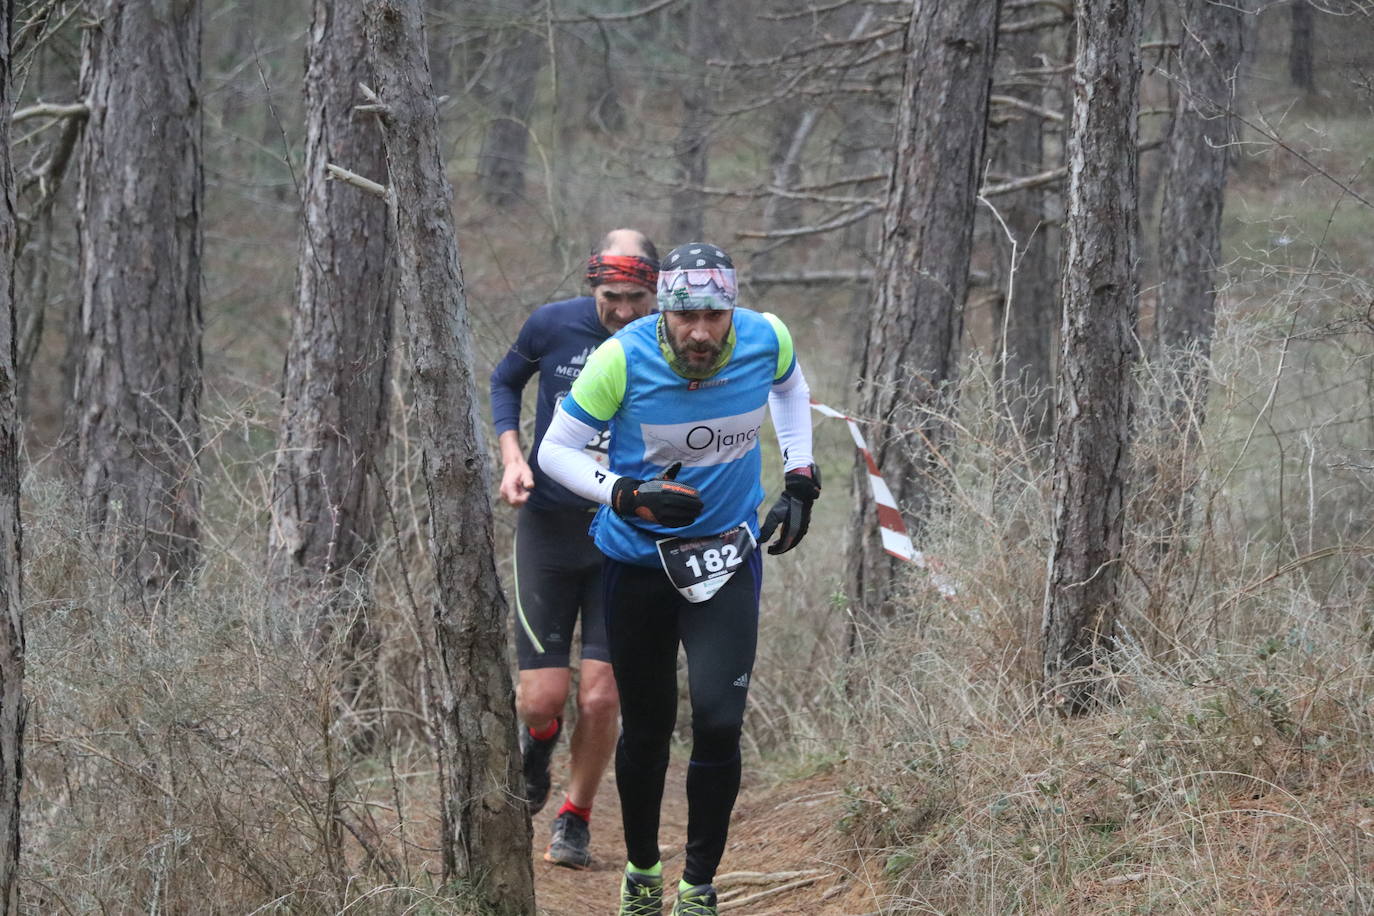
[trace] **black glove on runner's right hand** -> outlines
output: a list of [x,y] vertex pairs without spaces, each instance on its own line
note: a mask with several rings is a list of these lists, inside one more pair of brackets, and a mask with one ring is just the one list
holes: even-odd
[[760,529],[759,542],[766,543],[777,528],[779,537],[768,549],[769,554],[775,555],[787,552],[800,542],[809,528],[812,504],[821,492],[819,468],[813,464],[807,468],[794,470],[785,474],[785,488],[767,515]]
[[622,518],[634,518],[671,528],[685,527],[695,521],[704,507],[698,489],[674,479],[682,464],[678,462],[669,467],[662,476],[648,481],[625,477],[618,478],[613,487],[611,507]]

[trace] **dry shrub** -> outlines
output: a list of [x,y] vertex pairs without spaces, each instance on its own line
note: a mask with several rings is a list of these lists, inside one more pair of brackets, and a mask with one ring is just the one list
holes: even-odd
[[[1008,420],[1009,397],[976,359],[964,376],[952,481],[920,544],[959,586],[957,597],[941,597],[925,572],[912,571],[901,613],[859,633],[863,652],[846,663],[843,717],[829,719],[849,783],[845,822],[859,861],[854,872],[878,876],[893,912],[1029,913],[1182,912],[1374,912],[1368,862],[1374,859],[1374,641],[1371,637],[1367,472],[1352,471],[1349,456],[1367,448],[1368,424],[1355,429],[1338,418],[1368,414],[1364,368],[1352,372],[1343,353],[1371,328],[1342,319],[1342,297],[1323,297],[1300,322],[1284,307],[1294,292],[1282,284],[1223,325],[1211,366],[1217,394],[1191,439],[1181,435],[1168,386],[1179,353],[1145,362],[1140,373],[1135,459],[1116,648],[1097,673],[1108,681],[1107,704],[1095,714],[1066,720],[1041,704],[1039,632],[1050,527],[1049,453]],[[1280,366],[1301,361],[1305,374],[1289,386]],[[1368,290],[1351,279],[1345,289],[1367,302]],[[1312,416],[1313,391],[1320,391],[1321,415]]]
[[[78,521],[82,516],[65,485],[35,470],[24,483],[29,702],[24,809],[24,903],[33,912],[398,912],[429,908],[465,912],[461,893],[438,894],[438,810],[427,726],[420,629],[402,579],[424,594],[404,506],[376,565],[351,583],[337,604],[332,639],[316,646],[301,623],[271,619],[263,574],[261,513],[247,512],[265,455],[250,461],[225,453],[206,463],[212,476],[248,471],[210,507],[222,515],[209,523],[224,539],[210,544],[200,576],[186,587],[131,606],[122,604]],[[348,635],[364,617],[370,638],[357,645]]]

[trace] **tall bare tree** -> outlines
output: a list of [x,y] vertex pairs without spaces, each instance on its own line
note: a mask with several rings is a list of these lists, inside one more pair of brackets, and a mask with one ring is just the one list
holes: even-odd
[[1141,4],[1134,0],[1075,0],[1076,48],[1072,121],[1067,150],[1069,181],[1066,219],[1060,371],[1054,451],[1054,512],[1051,557],[1043,616],[1044,668],[1047,691],[1066,711],[1083,712],[1097,693],[1090,669],[1112,645],[1117,608],[1117,585],[1124,526],[1124,494],[1130,447],[1133,371],[1136,362],[1138,210],[1137,114],[1139,107]]
[[1289,75],[1293,85],[1308,94],[1315,92],[1314,51],[1314,8],[1309,0],[1292,0],[1290,14]]
[[83,38],[82,91],[90,112],[81,141],[80,213],[82,292],[82,356],[74,388],[77,419],[76,464],[89,517],[110,551],[120,580],[128,589],[148,592],[185,578],[198,557],[200,491],[195,466],[201,443],[199,404],[201,391],[202,111],[200,100],[201,5],[198,0],[145,3],[95,0]]
[[1159,348],[1169,359],[1182,359],[1175,388],[1178,398],[1173,407],[1175,420],[1183,430],[1196,430],[1204,418],[1209,355],[1214,331],[1217,270],[1221,247],[1221,223],[1232,133],[1231,110],[1244,36],[1244,8],[1229,0],[1185,0],[1178,57],[1178,101],[1166,147],[1166,175],[1159,233],[1161,287],[1156,318]]
[[375,543],[376,476],[371,473],[387,439],[387,373],[392,323],[392,299],[386,207],[382,201],[328,177],[327,164],[335,163],[374,179],[384,178],[386,163],[376,119],[355,115],[359,84],[370,83],[362,11],[356,4],[315,0],[305,79],[307,127],[303,207],[296,302],[285,370],[283,412],[273,485],[272,522],[269,537],[270,577],[278,605],[291,608],[303,600],[317,617],[340,605],[341,589],[366,589],[360,574]]
[[[998,343],[1002,358],[1001,373],[1012,390],[1024,394],[1021,413],[1032,433],[1047,437],[1052,425],[1053,346],[1058,310],[1052,230],[1047,214],[1046,188],[1035,187],[1011,193],[997,203],[1007,228],[1017,243],[1013,261],[1000,226],[992,231],[998,246],[997,270],[999,283]],[[1039,29],[1014,32],[1002,38],[998,55],[1004,70],[998,86],[1025,107],[1008,106],[992,157],[992,170],[1014,176],[1035,175],[1043,170],[1046,84],[1043,77],[1022,75],[1038,69],[1043,36]]]
[[673,149],[678,187],[670,197],[668,237],[672,245],[705,237],[705,201],[699,189],[706,183],[708,167],[710,116],[709,109],[707,57],[716,51],[719,32],[717,0],[695,0],[685,9],[687,38],[685,54],[687,60],[683,70],[689,77],[679,89],[682,103],[681,121]]
[[11,45],[14,15],[14,0],[0,2],[0,913],[13,914],[19,912],[20,799],[23,777],[23,760],[25,643],[22,612],[22,543],[19,498],[19,438],[17,404],[18,387],[14,287],[16,231],[15,201],[9,130],[14,101],[11,74]]
[[477,166],[484,196],[494,205],[504,207],[520,202],[525,197],[525,180],[530,130],[530,118],[541,64],[543,41],[541,35],[533,30],[535,13],[543,7],[543,0],[529,0],[523,11],[531,19],[513,23],[501,32],[502,43],[492,53],[490,85],[481,92],[491,109],[492,114],[484,135]]
[[[888,189],[881,248],[875,280],[877,287],[857,359],[860,383],[859,414],[874,423],[870,444],[898,500],[919,526],[933,503],[947,426],[939,419],[956,376],[956,359],[967,286],[975,206],[982,173],[987,109],[997,35],[999,5],[978,0],[913,0],[904,42],[906,65],[895,140],[896,160]],[[849,589],[852,599],[871,614],[881,608],[890,593],[897,562],[884,553],[873,531],[873,510],[867,499],[866,468],[859,464],[851,520]]]
[[434,615],[439,653],[444,872],[447,879],[470,882],[492,913],[526,914],[534,912],[530,822],[521,792],[513,692],[506,661],[505,601],[495,570],[489,469],[474,381],[471,334],[451,208],[452,194],[440,153],[437,112],[429,70],[420,0],[367,0],[368,42],[382,111],[398,268],[399,296],[406,320],[430,517],[431,553],[438,594]]

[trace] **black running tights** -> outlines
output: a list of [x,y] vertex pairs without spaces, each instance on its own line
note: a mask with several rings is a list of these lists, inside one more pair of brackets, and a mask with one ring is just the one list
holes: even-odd
[[602,573],[610,652],[621,700],[622,730],[616,752],[616,771],[628,858],[635,867],[648,868],[660,860],[658,841],[661,801],[678,706],[677,659],[679,642],[686,650],[694,739],[686,782],[688,813],[685,880],[692,885],[711,883],[721,858],[740,781],[740,735],[757,640],[761,557],[756,550],[719,592],[706,602],[691,604],[672,587],[662,569],[634,566],[607,559]]

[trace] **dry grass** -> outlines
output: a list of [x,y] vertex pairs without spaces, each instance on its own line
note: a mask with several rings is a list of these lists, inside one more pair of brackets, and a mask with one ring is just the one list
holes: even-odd
[[[297,622],[269,619],[261,569],[262,532],[238,526],[237,536],[208,543],[205,567],[194,586],[132,607],[121,604],[79,527],[65,487],[35,474],[25,483],[29,715],[24,814],[26,906],[34,912],[402,912],[437,901],[437,810],[427,730],[417,617],[392,585],[415,556],[409,525],[399,524],[377,565],[372,601],[363,588],[339,612],[344,618],[364,614],[375,639],[360,656],[335,643],[315,652]],[[209,472],[213,483],[238,497],[216,499],[223,535],[256,494],[249,463],[226,446]],[[341,697],[339,684],[361,685]]]
[[[1039,637],[1050,514],[1046,446],[1026,440],[1006,418],[1005,399],[975,358],[965,378],[954,481],[922,544],[961,585],[956,599],[940,598],[922,573],[913,573],[903,614],[862,633],[867,652],[837,677],[833,700],[846,710],[820,726],[845,762],[849,812],[841,825],[896,912],[963,913],[1374,913],[1374,617],[1370,609],[1369,468],[1350,456],[1368,451],[1366,366],[1350,353],[1368,351],[1372,330],[1361,317],[1369,286],[1347,274],[1312,294],[1302,273],[1281,282],[1241,264],[1232,273],[1228,310],[1215,354],[1216,391],[1194,455],[1182,456],[1162,410],[1160,363],[1143,365],[1118,648],[1103,668],[1109,701],[1097,714],[1069,720],[1045,709],[1038,694]],[[1189,511],[1179,516],[1176,494],[1190,487]]]

